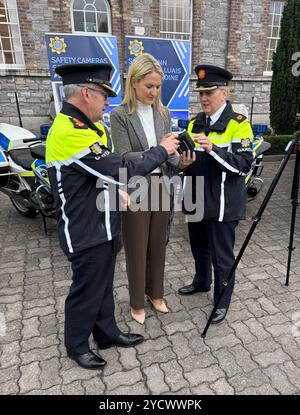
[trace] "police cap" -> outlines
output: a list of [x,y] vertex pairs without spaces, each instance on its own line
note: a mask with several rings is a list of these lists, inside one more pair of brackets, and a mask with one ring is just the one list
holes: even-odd
[[225,69],[217,66],[202,64],[204,65],[199,65],[195,67],[195,71],[197,76],[197,84],[195,89],[194,87],[194,91],[201,91],[212,90],[216,89],[220,86],[227,86],[229,81],[231,80],[233,76],[232,73]]
[[112,97],[116,97],[117,95],[113,89],[110,82],[111,73],[113,68],[110,64],[69,64],[67,65],[62,65],[55,68],[55,72],[62,78],[63,85],[76,84],[90,83],[97,84],[104,88],[108,96]]

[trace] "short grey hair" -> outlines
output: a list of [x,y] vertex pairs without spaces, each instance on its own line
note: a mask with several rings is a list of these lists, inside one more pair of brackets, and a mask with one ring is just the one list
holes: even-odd
[[87,87],[90,85],[88,84],[79,84],[81,85],[74,84],[64,85],[63,89],[65,97],[66,101],[67,100],[73,97],[78,96],[80,92],[82,87]]

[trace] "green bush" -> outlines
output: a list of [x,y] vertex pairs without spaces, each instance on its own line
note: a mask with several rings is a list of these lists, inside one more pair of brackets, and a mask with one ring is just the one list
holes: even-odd
[[295,137],[292,135],[279,135],[275,136],[264,136],[265,141],[270,143],[271,147],[266,154],[283,154],[287,145],[289,141],[290,141]]

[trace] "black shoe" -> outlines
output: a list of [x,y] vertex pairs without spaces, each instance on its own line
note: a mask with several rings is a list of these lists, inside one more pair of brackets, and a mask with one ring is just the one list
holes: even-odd
[[224,320],[226,316],[227,312],[227,309],[225,308],[219,308],[221,309],[216,309],[216,311],[212,319],[211,324],[217,324]]
[[69,358],[75,361],[82,367],[86,369],[102,369],[107,363],[105,360],[91,351],[88,352],[83,354],[77,354],[67,351],[67,354]]
[[181,288],[178,289],[178,293],[181,295],[190,295],[194,294],[198,292],[206,292],[210,291],[210,286],[206,287],[196,287],[192,284],[181,287]]
[[104,342],[102,343],[98,342],[98,345],[99,349],[106,349],[114,346],[123,347],[131,347],[136,345],[140,343],[145,339],[142,335],[130,333],[120,333],[119,336],[109,342]]

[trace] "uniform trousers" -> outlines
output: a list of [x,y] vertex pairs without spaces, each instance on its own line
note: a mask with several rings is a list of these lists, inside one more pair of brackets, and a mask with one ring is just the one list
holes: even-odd
[[[203,287],[209,287],[212,281],[212,264],[214,269],[214,304],[219,299],[223,286],[223,282],[227,277],[232,266],[235,260],[234,252],[233,252],[235,241],[235,231],[238,221],[226,222],[221,222],[210,220],[204,220],[200,222],[188,222],[188,228],[192,254],[195,261],[195,274],[193,282],[194,287],[198,288]],[[234,287],[234,281],[235,277],[234,274],[218,307],[228,309],[233,291]]]
[[78,354],[88,353],[89,347],[88,337],[92,334],[96,342],[102,342],[109,341],[119,335],[120,331],[117,326],[114,315],[113,281],[117,249],[117,240],[114,240],[86,249],[78,253],[67,254],[67,258],[71,263],[73,274],[70,290],[65,302],[65,346],[68,351]]
[[144,301],[145,293],[152,299],[156,299],[163,298],[164,275],[166,248],[167,231],[169,216],[169,212],[161,211],[140,211],[134,212],[128,211],[123,213],[122,222],[122,229],[128,279],[130,302],[130,306],[135,309],[144,308]]

